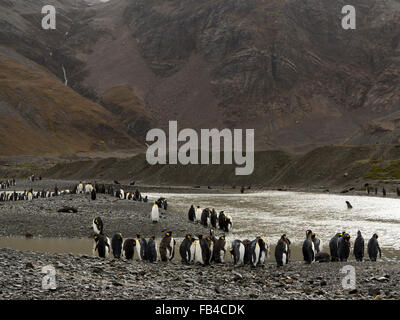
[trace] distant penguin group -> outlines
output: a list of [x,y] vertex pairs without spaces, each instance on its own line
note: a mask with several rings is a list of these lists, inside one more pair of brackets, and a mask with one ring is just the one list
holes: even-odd
[[228,232],[232,231],[233,225],[232,217],[228,215],[225,215],[224,211],[219,211],[219,215],[215,209],[215,208],[209,209],[211,208],[206,208],[202,210],[200,206],[195,207],[192,204],[188,212],[188,217],[189,221],[201,223],[200,224],[207,228],[211,227],[215,229],[219,228],[221,231]]

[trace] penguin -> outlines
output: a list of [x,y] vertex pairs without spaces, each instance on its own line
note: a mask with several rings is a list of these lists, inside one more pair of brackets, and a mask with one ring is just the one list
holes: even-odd
[[353,253],[356,259],[356,261],[362,261],[364,256],[364,250],[365,242],[363,237],[362,236],[361,231],[358,231],[357,234],[357,238],[355,239]]
[[341,262],[345,261],[349,258],[350,252],[350,235],[346,233],[343,233],[341,237],[339,238],[338,243],[338,257]]
[[153,223],[157,223],[159,220],[159,208],[156,202],[153,205],[151,213],[151,220]]
[[251,241],[247,239],[246,239],[242,241],[243,244],[245,249],[244,256],[244,264],[246,264],[246,265],[251,263],[251,258],[252,260],[250,246],[251,245]]
[[123,245],[122,256],[129,260],[133,260],[135,251],[136,244],[136,240],[134,239],[126,239],[123,243]]
[[367,248],[369,257],[371,261],[376,261],[377,259],[378,251],[379,253],[380,259],[382,255],[380,247],[377,238],[378,240],[378,235],[376,232],[369,241],[368,243],[368,247]]
[[352,209],[353,208],[349,201],[346,201],[346,204],[348,209]]
[[318,253],[321,251],[322,247],[322,245],[320,239],[317,238],[315,233],[312,233],[311,238],[311,239],[314,244],[315,252]]
[[102,234],[96,234],[95,236],[94,234],[94,239],[95,243],[93,251],[93,255],[99,255],[97,256],[103,258],[107,258],[109,257],[110,249],[111,249],[110,242],[108,238]]
[[94,200],[92,201],[96,200],[97,194],[96,196],[96,191],[94,188],[91,192],[91,200]]
[[30,201],[33,199],[33,195],[32,191],[29,191],[27,196],[27,200]]
[[212,257],[213,246],[213,242],[210,237],[202,237],[202,239],[200,241],[201,254],[202,256],[203,265],[209,265]]
[[186,234],[186,235],[182,242],[181,242],[179,250],[181,258],[182,258],[182,263],[189,264],[189,263],[191,260],[191,252],[190,248],[192,243],[192,237],[190,234]]
[[244,261],[245,249],[244,245],[241,240],[235,240],[233,241],[232,242],[231,247],[229,250],[233,257],[235,267],[236,266],[240,266],[244,265]]
[[117,233],[112,237],[111,244],[112,251],[114,258],[119,259],[120,259],[122,250],[123,238],[122,234],[121,233]]
[[148,241],[146,248],[146,257],[148,261],[152,263],[156,261],[157,261],[157,246],[154,235]]
[[331,239],[329,243],[329,244],[331,259],[332,262],[340,260],[338,258],[338,242],[340,238],[342,235],[342,233],[335,233],[337,234],[333,237]]
[[217,214],[214,208],[213,208],[210,213],[210,223],[213,228],[217,228]]
[[250,263],[251,263],[251,267],[255,267],[258,265],[263,265],[265,260],[266,254],[267,253],[265,241],[260,237],[257,237],[257,238],[252,241],[251,241],[249,249],[250,249],[250,254],[251,258]]
[[202,212],[201,216],[201,220],[200,222],[203,226],[208,227],[208,223],[210,212],[211,211],[207,208],[205,208]]
[[192,204],[188,212],[188,219],[193,222],[195,221],[195,209],[193,205]]
[[101,218],[100,217],[96,217],[98,218],[93,219],[92,226],[93,226],[93,230],[95,234],[103,234],[103,223]]
[[216,240],[214,245],[212,254],[213,256],[213,261],[217,263],[224,263],[226,250],[225,247],[226,247],[226,243],[225,236],[223,235],[217,240]]
[[316,254],[315,261],[321,263],[325,262],[329,262],[330,260],[330,255],[328,253],[324,252],[320,252]]
[[307,230],[306,233],[306,238],[303,243],[302,247],[303,257],[306,264],[310,264],[315,261],[315,256],[316,252],[315,251],[314,244],[311,239],[312,232],[311,230]]
[[139,258],[139,260],[147,260],[146,257],[146,253],[147,241],[139,234],[137,234],[136,243],[136,251]]
[[203,240],[204,236],[202,235],[198,235],[198,239],[195,240],[192,245],[194,246],[194,257],[193,261],[195,264],[198,263],[202,265],[204,265],[203,255],[202,253],[201,244],[201,240]]
[[286,234],[283,234],[279,240],[275,248],[275,258],[278,267],[282,266],[289,263],[290,253],[290,246],[291,242],[290,241],[286,236]]
[[195,211],[195,221],[196,221],[200,222],[201,220],[202,211],[200,207],[201,206],[197,206],[197,207]]
[[191,241],[190,250],[190,258],[189,262],[192,263],[196,262],[195,261],[196,244],[197,239],[196,241],[195,237],[192,237]]
[[82,182],[80,182],[77,187],[76,193],[79,194],[83,193],[83,186]]
[[221,230],[225,230],[225,227],[226,217],[224,213],[224,211],[220,211],[218,218],[218,221],[219,227]]
[[160,246],[160,250],[159,248],[161,260],[165,262],[167,261],[171,261],[173,259],[174,255],[176,241],[175,240],[172,236],[172,232],[171,231],[167,232],[162,240],[161,239]]
[[225,220],[224,229],[222,229],[226,232],[230,232],[232,230],[233,226],[233,224],[231,216],[226,216]]

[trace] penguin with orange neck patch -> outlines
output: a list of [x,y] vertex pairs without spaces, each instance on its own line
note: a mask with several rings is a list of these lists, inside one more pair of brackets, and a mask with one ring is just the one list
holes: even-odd
[[170,261],[173,259],[175,252],[175,248],[176,242],[172,235],[172,231],[168,231],[163,238],[160,243],[160,248],[159,248],[161,260],[165,262]]

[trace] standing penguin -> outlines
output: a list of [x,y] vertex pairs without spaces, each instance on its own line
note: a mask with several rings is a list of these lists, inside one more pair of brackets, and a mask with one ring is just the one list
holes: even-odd
[[282,266],[289,263],[290,253],[290,240],[285,236],[287,235],[283,234],[277,244],[275,248],[275,257],[277,264],[278,267]]
[[151,213],[151,220],[153,223],[157,223],[159,220],[159,208],[156,202],[153,205]]
[[123,243],[123,245],[122,256],[129,260],[132,260],[134,257],[135,250],[136,244],[136,240],[134,239],[126,239]]
[[226,250],[225,248],[226,244],[225,236],[221,236],[215,243],[213,249],[213,261],[217,263],[224,263],[225,256]]
[[201,216],[201,220],[200,222],[203,226],[208,227],[208,223],[210,212],[209,208],[205,208],[202,212]]
[[186,235],[183,241],[181,242],[179,250],[181,258],[182,258],[182,263],[189,264],[189,263],[191,260],[191,252],[190,248],[192,243],[192,237],[190,234],[186,234]]
[[251,267],[257,267],[255,266],[264,264],[265,259],[267,251],[265,242],[261,237],[257,237],[256,239],[250,242],[250,247],[249,245],[251,260],[250,259]]
[[91,192],[91,200],[94,200],[92,201],[96,200],[97,194],[96,195],[96,191],[94,188]]
[[322,247],[320,239],[317,238],[315,233],[312,233],[311,237],[311,241],[312,240],[314,244],[315,252],[318,253],[321,251]]
[[[212,255],[212,241],[210,237],[201,237],[201,238],[199,241],[201,253],[201,257],[202,265],[209,265]],[[197,256],[197,251],[196,254]]]
[[306,233],[306,238],[303,243],[302,248],[303,256],[304,260],[307,264],[311,264],[314,260],[315,262],[315,251],[314,244],[311,239],[312,232],[311,230],[307,230]]
[[225,221],[226,217],[224,213],[224,211],[220,211],[218,218],[218,220],[219,228],[222,230],[226,229],[225,228]]
[[342,233],[335,233],[337,234],[333,237],[331,239],[329,243],[329,244],[331,259],[332,262],[340,260],[338,258],[338,242],[340,238],[342,235]]
[[201,210],[200,206],[197,206],[196,210],[195,211],[195,221],[199,221],[197,222],[201,221],[202,210]]
[[243,244],[245,249],[244,256],[244,264],[250,264],[251,262],[251,251],[250,249],[251,241],[247,239],[246,239],[242,241]]
[[103,223],[101,218],[99,217],[95,217],[97,218],[93,219],[92,225],[94,233],[97,234],[103,234]]
[[155,237],[153,235],[148,241],[146,248],[146,257],[148,261],[152,263],[153,262],[157,261],[157,245],[155,241]]
[[99,257],[104,258],[108,258],[110,253],[110,242],[108,238],[102,234],[96,234],[95,236],[94,234],[94,239],[95,243],[93,251],[93,255],[96,255],[96,251],[98,256]]
[[353,253],[356,259],[356,261],[362,261],[364,256],[364,248],[365,242],[363,237],[362,236],[361,231],[358,231],[357,233],[357,237],[354,243],[354,246]]
[[368,254],[371,261],[376,261],[377,259],[378,251],[381,259],[381,250],[377,238],[378,240],[378,235],[376,232],[369,241],[368,244]]
[[139,258],[139,260],[147,260],[146,257],[146,251],[147,243],[145,239],[141,236],[143,235],[137,234],[136,243],[136,251]]
[[350,235],[346,233],[343,233],[341,237],[339,238],[338,243],[338,257],[341,262],[345,261],[349,258],[350,252]]
[[230,232],[232,230],[233,226],[233,224],[231,216],[229,216],[229,215],[225,217],[224,229],[222,229],[226,232]]
[[231,245],[231,247],[229,250],[233,257],[234,263],[235,266],[239,266],[244,265],[244,262],[245,248],[241,240],[234,240]]
[[213,228],[217,228],[217,214],[214,208],[213,208],[210,213],[210,223]]
[[121,233],[117,233],[112,237],[111,244],[112,251],[114,258],[119,259],[120,259],[122,251],[122,248],[123,238]]
[[174,238],[172,236],[172,232],[170,231],[165,234],[165,235],[163,239],[161,240],[160,245],[160,256],[162,261],[167,262],[165,261],[170,261],[173,259],[175,251],[175,246],[176,242]]
[[346,201],[346,204],[348,209],[352,209],[353,208],[349,201]]
[[188,213],[188,219],[193,222],[195,221],[195,209],[193,205],[191,205],[191,206]]

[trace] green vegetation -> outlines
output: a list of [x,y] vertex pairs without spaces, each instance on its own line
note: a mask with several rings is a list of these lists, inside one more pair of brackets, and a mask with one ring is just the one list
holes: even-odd
[[364,176],[365,179],[384,180],[389,180],[400,179],[400,159],[395,159],[397,160],[392,160],[390,163],[376,164],[370,167],[369,172],[367,172]]

